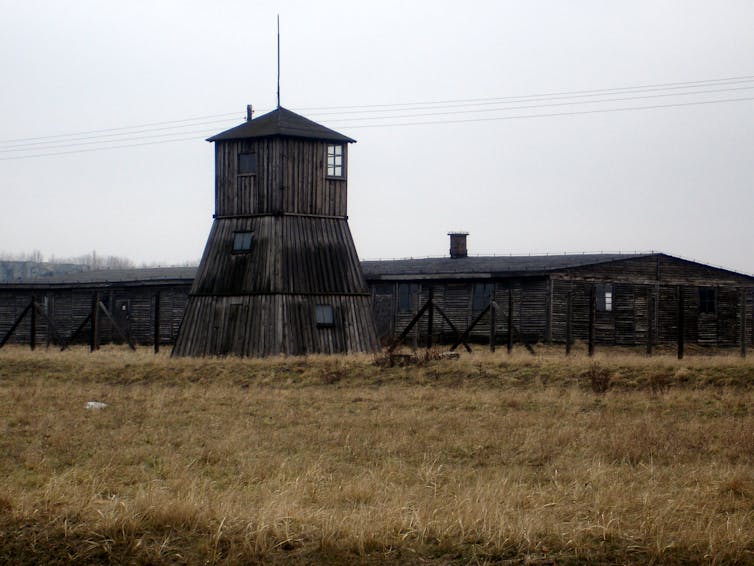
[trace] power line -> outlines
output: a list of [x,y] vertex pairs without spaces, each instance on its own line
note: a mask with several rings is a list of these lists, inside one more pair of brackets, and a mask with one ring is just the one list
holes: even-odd
[[[162,127],[149,130],[145,130],[97,136],[88,136],[63,140],[54,140],[43,142],[32,142],[9,148],[0,148],[0,153],[21,153],[36,150],[43,151],[81,146],[136,141],[186,134],[206,135],[206,130],[184,131],[172,131],[173,127]],[[574,101],[516,106],[501,108],[492,108],[457,110],[370,117],[347,117],[336,121],[340,123],[363,120],[375,120],[404,119],[435,116],[523,110],[581,104],[598,104],[610,102],[626,102],[635,100],[674,96],[683,96],[718,93],[733,91],[754,89],[754,85],[747,87],[736,87],[729,89],[719,89],[680,94],[676,93],[664,93],[639,96],[582,101]],[[218,124],[217,120],[179,126],[183,128],[204,125]],[[150,132],[171,130],[165,133],[153,134]],[[120,137],[115,139],[103,139],[118,136]],[[357,127],[367,127],[363,125]]]
[[[475,110],[455,110],[439,112],[433,112],[414,114],[404,114],[389,116],[381,116],[366,118],[372,120],[380,120],[398,118],[408,118],[428,116],[460,114],[505,111],[528,109],[562,106],[581,104],[594,104],[610,102],[622,102],[663,97],[718,93],[743,90],[750,90],[754,89],[754,85],[746,87],[738,87],[729,89],[711,90],[684,94],[672,93],[655,94],[631,97],[616,98],[595,100],[550,103],[508,107],[504,108],[487,108]],[[363,120],[364,118],[357,117],[355,118],[343,118],[336,121],[341,122],[359,120]]]
[[662,83],[623,87],[617,87],[598,89],[553,92],[515,96],[462,99],[453,99],[441,101],[379,104],[367,105],[345,106],[303,107],[298,110],[303,111],[311,111],[337,109],[375,108],[389,106],[410,106],[428,104],[463,103],[468,103],[490,101],[512,100],[550,96],[573,95],[592,95],[605,94],[616,91],[657,89],[662,87],[666,90],[674,88],[695,88],[691,85],[705,86],[715,83],[723,83],[734,81],[731,85],[742,82],[750,82],[754,80],[754,75],[715,79],[707,79],[694,81]]
[[128,126],[82,131],[64,134],[59,134],[44,136],[30,137],[0,140],[0,144],[15,142],[23,142],[29,140],[36,140],[56,138],[99,133],[104,132],[118,131],[151,126],[155,126],[178,123],[217,117],[222,117],[239,116],[239,112],[226,113],[207,115],[168,121],[155,122],[140,124],[132,126]]
[[[362,128],[412,126],[425,125],[464,123],[552,117],[558,117],[604,113],[632,111],[737,102],[754,100],[754,96],[737,98],[711,100],[614,108],[607,108],[565,112],[489,117],[469,118],[454,120],[443,120],[412,122],[397,122],[389,124],[366,124],[348,125],[349,128],[357,129]],[[193,136],[165,140],[137,143],[114,145],[99,145],[101,147],[18,156],[0,157],[0,161],[32,158],[71,154],[76,153],[141,146],[192,140],[198,139]],[[109,142],[136,141],[157,137],[162,137],[181,133],[186,134],[190,132],[171,132],[119,140],[109,140]],[[43,151],[65,147],[109,143],[101,141],[96,141],[37,148]],[[428,113],[416,115],[401,115],[382,118],[405,118],[456,113],[476,113],[480,111],[471,110],[464,112]],[[546,105],[535,105],[503,109],[499,110],[510,110],[551,106],[552,104]],[[30,148],[1,150],[6,153],[13,151],[30,151]],[[648,96],[620,99],[625,100],[641,99]],[[189,133],[207,135],[205,131],[197,131]],[[344,117],[341,121],[352,120]],[[589,101],[589,103],[596,103],[600,101]],[[606,100],[604,101],[615,101],[619,99]],[[561,105],[566,103],[554,104]]]
[[[549,97],[538,97],[541,95],[501,98],[481,99],[477,102],[445,102],[441,101],[435,102],[411,103],[412,108],[404,108],[408,110],[443,109],[448,108],[472,106],[487,106],[499,104],[512,104],[534,100],[541,102],[556,100],[593,97],[606,95],[609,93],[599,93],[596,94],[556,95]],[[380,108],[360,107],[364,110],[350,110],[327,112],[312,111],[313,116],[325,116],[345,114],[378,113],[395,111],[396,107],[403,105],[397,104]],[[700,94],[711,91],[687,90],[691,88],[696,89],[711,85],[701,85],[694,87],[676,87],[687,91],[663,94],[663,96],[682,96]],[[638,89],[632,92],[626,92],[626,94],[640,94],[644,92],[655,92],[659,90],[672,90],[670,89]],[[720,86],[751,83],[751,80],[720,84]],[[749,86],[719,90],[714,92],[748,89],[753,87]],[[299,107],[298,112],[308,111]],[[617,92],[613,94],[622,94]]]
[[708,101],[697,101],[693,102],[652,105],[606,109],[598,109],[579,111],[539,114],[532,114],[512,116],[474,118],[454,120],[429,121],[417,122],[407,122],[388,124],[379,124],[349,125],[348,127],[354,129],[360,128],[391,127],[462,123],[509,120],[582,115],[643,110],[701,105],[747,101],[753,101],[754,97],[743,97],[745,98],[723,99]]
[[[754,89],[753,84],[752,86],[700,91],[689,93],[663,93],[605,99],[573,101],[516,106],[475,109],[447,110],[440,112],[432,112],[409,114],[400,114],[385,116],[340,118],[339,122],[366,120],[378,120],[401,119],[444,115],[465,114],[522,110],[581,104],[599,104],[611,102],[625,102],[635,100],[667,97],[688,96],[706,94],[716,94],[726,92]],[[165,126],[156,128],[109,134],[86,136],[64,140],[54,140],[22,143],[14,147],[0,148],[0,153],[16,153],[37,150],[48,150],[69,147],[92,145],[99,143],[116,143],[128,141],[135,141],[182,134],[204,134],[205,130],[187,131],[175,131],[175,126]],[[176,128],[183,128],[224,123],[216,121],[206,121],[178,126]],[[166,131],[166,133],[156,134],[150,132]]]
[[139,143],[100,147],[67,151],[38,154],[22,156],[0,157],[0,161],[25,159],[54,156],[90,152],[143,146],[177,142],[186,141],[198,141],[196,136],[189,136],[191,137],[178,138],[170,140],[165,140]]
[[[702,88],[706,86],[728,86],[754,81],[754,75],[690,81],[646,84],[642,85],[583,90],[565,91],[513,96],[446,100],[347,106],[309,107],[298,108],[298,111],[313,111],[319,116],[384,112],[396,111],[401,108],[420,107],[415,109],[441,109],[445,107],[476,105],[480,106],[498,104],[513,103],[536,99],[541,102],[566,98],[582,98],[600,96],[610,93],[638,94],[660,90],[685,90]],[[43,140],[54,140],[60,138],[67,138],[71,141],[101,137],[127,136],[138,133],[175,129],[209,124],[218,122],[197,122],[211,118],[227,118],[240,115],[237,111],[167,121],[151,122],[128,126],[90,130],[61,134],[0,140],[0,145],[10,146],[44,144]],[[681,95],[702,94],[701,90],[675,94]],[[124,132],[109,134],[106,132]],[[74,136],[88,136],[78,138]],[[268,111],[262,108],[261,112]],[[167,126],[161,128],[154,126]],[[751,87],[739,87],[745,89]]]
[[[24,143],[14,147],[0,148],[0,153],[9,152],[29,151],[36,149],[51,149],[57,147],[62,147],[82,145],[89,145],[93,143],[104,143],[128,141],[142,139],[164,136],[176,135],[184,133],[201,134],[207,130],[199,130],[190,132],[172,131],[175,129],[170,127],[166,127],[115,134],[99,135],[65,139],[67,140],[56,140]],[[202,122],[194,124],[186,124],[180,128],[185,128],[206,125],[221,124],[225,124],[226,120],[222,122],[212,121],[210,122]],[[164,130],[170,130],[165,133],[159,134],[143,135],[139,135],[135,137],[127,137],[139,134],[147,134]],[[85,140],[98,140],[91,143]],[[116,138],[114,139],[103,139],[105,138]]]
[[[724,99],[709,101],[697,101],[693,102],[606,109],[597,109],[580,111],[540,114],[533,114],[513,116],[474,118],[454,120],[411,122],[406,122],[390,124],[377,124],[353,125],[348,127],[355,129],[363,128],[412,126],[477,122],[540,118],[595,114],[599,113],[620,112],[689,106],[748,101],[753,101],[754,97],[744,97],[746,98]],[[93,148],[22,156],[0,157],[0,161],[32,158],[79,153],[122,148],[134,147],[193,140],[197,141],[196,136],[167,140]]]

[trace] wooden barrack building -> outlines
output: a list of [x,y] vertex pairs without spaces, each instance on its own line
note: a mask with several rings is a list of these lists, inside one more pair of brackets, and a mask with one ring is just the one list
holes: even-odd
[[[385,345],[401,333],[431,294],[459,331],[468,327],[493,298],[500,308],[495,319],[497,340],[507,342],[509,312],[515,341],[564,343],[569,335],[569,312],[571,340],[588,340],[590,309],[593,316],[595,339],[597,344],[634,345],[673,343],[678,339],[679,305],[682,309],[683,334],[686,342],[703,346],[726,347],[753,345],[752,304],[754,277],[658,253],[639,254],[580,254],[533,256],[447,257],[361,262],[379,338]],[[123,329],[138,344],[174,343],[195,278],[196,268],[163,268],[89,272],[53,277],[24,279],[0,285],[0,339],[4,336],[33,297],[47,311],[60,334],[69,337],[90,311],[93,298],[97,294]],[[456,337],[451,327],[441,317],[435,317],[432,330],[434,343],[452,343]],[[491,316],[483,316],[470,334],[470,341],[488,341]],[[36,343],[57,342],[42,316],[36,326]],[[11,337],[12,342],[29,343],[31,322],[23,319]],[[100,326],[101,342],[122,341],[105,317]],[[428,319],[423,317],[412,334],[423,343],[428,331]],[[156,313],[160,330],[156,337],[154,327]],[[87,341],[86,328],[77,341]],[[594,292],[594,308],[590,307]]]
[[[726,347],[752,343],[752,295],[754,291],[754,277],[686,260],[661,253],[469,257],[466,250],[466,233],[451,234],[451,253],[449,257],[362,262],[363,269],[373,294],[373,308],[379,336],[386,344],[405,328],[430,295],[456,329],[466,329],[493,300],[497,308],[497,317],[483,316],[470,333],[471,339],[486,340],[490,337],[490,322],[495,321],[495,334],[501,342],[506,340],[509,329],[514,330],[516,342],[559,342],[588,339],[591,325],[596,343],[623,345],[675,342],[681,324],[685,341],[702,345]],[[437,317],[432,326],[433,342],[453,342],[456,333],[444,319]],[[428,334],[428,317],[420,321],[415,332],[422,339]]]

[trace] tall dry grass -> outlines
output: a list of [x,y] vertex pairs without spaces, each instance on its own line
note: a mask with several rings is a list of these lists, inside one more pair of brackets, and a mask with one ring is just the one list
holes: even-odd
[[[95,353],[0,350],[0,562],[17,563],[372,563],[603,562],[626,563],[754,563],[754,362],[730,356],[647,359],[627,352],[605,352],[593,359],[578,355],[566,361],[559,352],[475,355],[399,368],[380,367],[369,357],[250,360],[179,360],[113,349]],[[109,404],[98,412],[83,408],[90,399]]]

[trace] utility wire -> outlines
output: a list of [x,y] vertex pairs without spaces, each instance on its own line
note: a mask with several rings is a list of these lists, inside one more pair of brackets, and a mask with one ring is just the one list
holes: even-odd
[[37,154],[31,155],[7,157],[0,157],[0,161],[25,159],[81,153],[126,148],[143,146],[186,141],[197,141],[197,137],[195,136],[157,141],[110,146],[104,146],[93,148]]
[[[368,120],[386,120],[395,119],[399,120],[422,117],[511,111],[582,104],[598,104],[610,102],[626,102],[636,100],[675,96],[685,96],[703,94],[715,94],[725,92],[754,89],[754,86],[699,91],[692,93],[666,93],[583,101],[573,101],[505,107],[444,111],[369,117],[345,117],[335,121],[339,123]],[[131,132],[74,138],[67,140],[55,140],[36,142],[28,142],[14,147],[0,148],[0,154],[15,153],[21,153],[35,150],[40,151],[101,144],[130,142],[186,134],[206,135],[206,130],[184,131],[172,131],[173,127],[160,127],[149,130],[143,130]],[[217,120],[184,125],[179,128],[218,124]],[[170,130],[164,133],[154,134],[150,132]],[[356,127],[367,127],[364,125]]]
[[[412,122],[398,122],[390,124],[367,124],[347,125],[355,130],[359,128],[390,127],[478,122],[582,115],[615,112],[620,112],[724,103],[748,101],[754,100],[754,97],[735,98],[640,106],[596,109],[553,113],[471,118],[452,120],[443,120]],[[81,142],[70,144],[61,139],[62,145],[34,148],[13,148],[0,151],[4,153],[30,151],[34,149],[45,151],[73,146],[92,145],[99,145],[99,147],[28,155],[0,157],[0,161],[41,157],[120,148],[195,140],[194,134],[206,134],[203,130],[193,132],[172,132],[113,140]],[[383,117],[379,119],[391,118],[398,119],[448,114],[466,113],[471,114],[481,112],[477,110],[469,110]],[[102,145],[103,143],[139,141],[145,139],[168,136],[178,134],[192,134],[190,137],[184,137],[166,140],[115,145]],[[569,102],[543,105],[533,105],[501,109],[485,109],[485,111],[494,110],[510,110],[525,109],[570,104]],[[607,99],[602,102],[626,101],[665,95],[648,95],[641,97],[627,97],[623,99]],[[595,104],[601,101],[584,101],[572,103],[586,103]],[[355,120],[352,118],[342,118],[341,121]],[[376,118],[365,118],[372,121]]]
[[[400,111],[458,108],[469,107],[482,107],[486,106],[514,104],[522,102],[542,102],[574,99],[610,95],[607,93],[600,94],[561,96],[556,96],[543,98],[523,97],[515,99],[491,99],[487,101],[460,103],[446,103],[442,102],[430,103],[409,107],[398,108],[397,105],[381,108],[367,108],[360,110],[327,111],[321,112],[297,108],[297,112],[305,112],[310,115],[319,117],[324,116],[355,114],[370,114]],[[661,96],[686,96],[711,92],[722,92],[749,89],[753,86],[740,86],[713,91],[690,90],[665,94]],[[616,95],[621,94],[641,94],[645,92],[655,92],[659,89],[647,89],[649,90],[623,93],[611,93]],[[601,102],[599,100],[584,100],[579,103]],[[716,86],[726,86],[738,83],[729,83],[725,85],[713,85]],[[746,81],[742,83],[751,85],[752,81]]]
[[[610,102],[622,102],[671,96],[675,97],[680,96],[685,96],[688,94],[668,93],[663,94],[655,94],[631,97],[581,101],[574,101],[527,105],[502,108],[487,108],[475,110],[454,110],[439,112],[433,112],[413,114],[401,114],[389,116],[379,116],[366,118],[370,120],[380,120],[398,118],[411,118],[418,117],[474,113],[518,110],[584,104],[594,104]],[[705,94],[754,89],[754,85],[746,87],[738,87],[730,89],[711,90],[692,93],[687,95]],[[359,117],[354,118],[348,118],[334,119],[339,122],[363,120],[365,118]]]
[[239,116],[239,112],[214,114],[168,121],[155,122],[140,124],[132,126],[127,126],[92,130],[82,131],[64,134],[59,134],[44,136],[19,138],[3,140],[0,140],[0,144],[15,142],[21,142],[29,140],[35,140],[57,138],[81,135],[125,130],[137,128],[142,128],[152,126],[156,126],[201,120],[209,118],[224,117]]
[[611,93],[615,91],[638,90],[651,90],[667,86],[663,90],[674,88],[696,88],[692,85],[703,87],[714,83],[737,82],[750,82],[754,80],[754,75],[683,82],[659,83],[645,85],[586,90],[564,91],[526,95],[488,98],[454,99],[441,101],[380,104],[367,105],[343,106],[301,107],[300,111],[311,111],[337,109],[375,108],[389,106],[410,106],[427,104],[468,103],[490,101],[511,100],[555,96],[570,95],[574,96],[581,95],[594,95]]
[[73,147],[94,145],[112,143],[119,143],[144,140],[156,138],[174,136],[183,134],[193,136],[186,139],[195,139],[196,136],[206,135],[206,129],[182,132],[170,132],[147,135],[136,136],[138,137],[107,140],[83,141],[71,144],[66,143],[61,145],[60,142],[53,142],[59,144],[51,146],[29,148],[29,147],[6,149],[1,149],[0,153],[22,152],[26,152],[34,150],[43,151],[69,147]]
[[[298,108],[299,111],[314,111],[319,116],[360,113],[386,112],[395,111],[400,108],[421,107],[412,109],[440,109],[446,106],[489,105],[501,103],[513,103],[535,99],[541,101],[556,100],[564,98],[594,97],[610,93],[615,94],[619,92],[637,94],[659,90],[685,90],[702,88],[708,86],[727,86],[754,81],[754,75],[692,81],[648,84],[644,85],[585,90],[563,91],[537,94],[501,97],[464,99],[349,106],[306,107]],[[44,143],[38,140],[52,140],[58,138],[90,139],[74,137],[92,135],[91,139],[95,138],[94,134],[99,134],[103,137],[125,136],[141,132],[173,129],[208,124],[199,120],[238,116],[239,112],[226,112],[228,113],[213,114],[175,120],[146,123],[128,126],[91,130],[44,136],[0,140],[0,145],[11,146],[28,145],[22,142]],[[701,92],[691,91],[677,95],[688,95]],[[107,132],[122,132],[108,135]],[[157,128],[153,126],[168,126],[164,128]],[[268,111],[262,108],[261,112]],[[125,130],[137,130],[129,132]]]
[[[754,97],[744,97],[746,98],[723,99],[711,101],[701,101],[682,103],[616,108],[542,114],[533,114],[513,116],[493,117],[435,121],[407,122],[388,124],[377,124],[353,125],[348,127],[355,129],[381,127],[394,127],[462,123],[524,119],[594,114],[600,113],[619,112],[700,105],[748,101],[753,101]],[[33,158],[114,149],[192,140],[197,141],[195,136],[157,141],[84,149],[22,156],[0,157],[0,161]]]
[[[398,114],[385,116],[363,117],[347,117],[336,120],[340,123],[350,121],[402,119],[445,115],[468,114],[521,110],[582,104],[598,104],[610,102],[623,102],[644,99],[685,96],[705,94],[716,94],[726,92],[754,89],[754,85],[743,87],[697,91],[690,93],[663,93],[594,100],[571,101],[517,106],[442,111],[410,114]],[[136,141],[164,136],[171,136],[183,134],[202,134],[206,131],[174,131],[175,126],[165,126],[156,128],[109,134],[86,136],[64,140],[58,139],[54,140],[22,143],[14,147],[0,148],[0,153],[14,153],[37,150],[48,150],[68,147],[83,146],[101,143],[117,143],[129,141]],[[178,129],[206,125],[214,125],[226,122],[210,121],[179,125]],[[156,134],[150,133],[164,130],[168,133]]]
[[753,101],[754,97],[743,97],[745,98],[722,99],[706,101],[652,105],[629,107],[615,108],[553,113],[495,117],[475,118],[452,120],[413,122],[405,122],[389,124],[373,124],[349,125],[348,127],[353,129],[383,127],[415,126],[420,125],[445,124],[509,120],[582,115],[603,113],[620,112],[678,107],[747,101]]
[[[182,132],[181,129],[207,125],[216,125],[223,124],[228,125],[228,120],[222,121],[212,121],[193,123],[177,127],[162,127],[121,133],[97,135],[70,138],[63,140],[58,139],[56,140],[32,142],[27,142],[11,146],[7,149],[0,147],[0,152],[11,151],[23,151],[51,144],[86,145],[86,143],[70,143],[73,142],[84,142],[87,140],[99,140],[99,143],[117,142],[122,141],[129,136],[134,136],[138,134],[151,134],[152,132],[167,131],[167,133],[154,135],[137,136],[135,139],[154,137],[161,135],[177,135],[183,133],[195,133],[199,134],[207,130],[192,132]],[[115,138],[109,140],[104,138]]]

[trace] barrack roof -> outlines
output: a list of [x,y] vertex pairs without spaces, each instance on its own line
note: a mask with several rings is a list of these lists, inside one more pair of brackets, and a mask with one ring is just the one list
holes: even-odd
[[526,256],[492,256],[449,258],[451,257],[365,261],[360,262],[366,279],[395,276],[434,276],[489,273],[493,275],[532,274],[597,264],[646,256],[655,254],[618,254],[600,253],[598,254],[577,254]]
[[233,140],[279,136],[293,137],[351,143],[357,141],[282,107],[278,107],[277,109],[206,139],[211,142],[227,140]]

